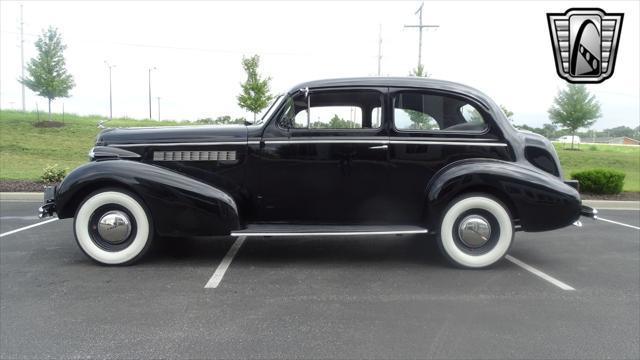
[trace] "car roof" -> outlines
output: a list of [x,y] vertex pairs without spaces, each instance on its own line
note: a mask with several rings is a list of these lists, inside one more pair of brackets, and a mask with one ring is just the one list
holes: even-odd
[[304,88],[314,89],[315,88],[356,87],[399,87],[427,89],[449,91],[459,93],[471,96],[482,102],[487,108],[491,102],[487,95],[476,89],[466,85],[454,82],[420,77],[353,77],[351,78],[338,78],[317,80],[305,82],[297,85],[290,89],[288,93],[292,93]]

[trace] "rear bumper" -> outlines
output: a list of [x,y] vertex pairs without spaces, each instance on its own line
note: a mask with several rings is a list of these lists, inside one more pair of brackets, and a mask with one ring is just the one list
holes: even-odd
[[39,218],[45,218],[51,216],[56,212],[55,197],[56,190],[57,186],[46,186],[44,192],[44,204],[38,209],[38,213]]
[[583,216],[588,217],[593,219],[597,219],[597,215],[598,213],[597,209],[595,209],[585,205],[582,205],[581,208],[580,215]]

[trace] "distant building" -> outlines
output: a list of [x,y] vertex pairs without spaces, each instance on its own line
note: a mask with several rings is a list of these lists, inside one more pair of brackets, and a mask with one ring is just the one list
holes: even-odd
[[640,140],[633,139],[628,137],[599,137],[601,138],[597,138],[592,142],[599,143],[613,144],[634,145],[640,145]]

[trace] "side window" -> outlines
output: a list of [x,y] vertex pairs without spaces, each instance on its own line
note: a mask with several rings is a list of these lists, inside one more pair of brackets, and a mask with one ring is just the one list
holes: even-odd
[[293,111],[285,111],[284,117],[292,120],[281,119],[280,124],[290,124],[295,129],[363,129],[380,128],[382,120],[382,94],[376,91],[364,90],[329,90],[325,91],[310,91],[308,100],[302,93],[289,99],[289,103]]
[[422,93],[414,92],[404,92],[397,94],[394,98],[394,123],[396,128],[400,130],[452,131],[458,131],[481,132],[486,129],[486,124],[481,113],[471,104],[461,99],[455,97]]
[[[314,129],[357,129],[363,127],[362,111],[360,107],[352,106],[317,106],[310,109],[310,124],[309,128]],[[295,118],[295,128],[307,128],[307,113],[305,109],[304,111],[298,113]]]

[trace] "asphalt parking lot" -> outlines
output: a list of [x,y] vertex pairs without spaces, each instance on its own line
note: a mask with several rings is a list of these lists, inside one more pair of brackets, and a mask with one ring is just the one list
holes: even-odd
[[127,267],[107,267],[96,265],[81,253],[72,236],[72,220],[56,220],[14,233],[10,232],[41,221],[34,216],[38,202],[1,201],[0,212],[0,358],[14,358],[408,358],[639,358],[640,350],[640,212],[632,210],[601,210],[601,217],[632,226],[584,219],[582,228],[573,227],[546,233],[518,233],[509,258],[489,270],[474,271],[454,269],[447,265],[434,244],[418,236],[327,238],[248,238],[242,242],[232,238],[161,239],[142,263]]

